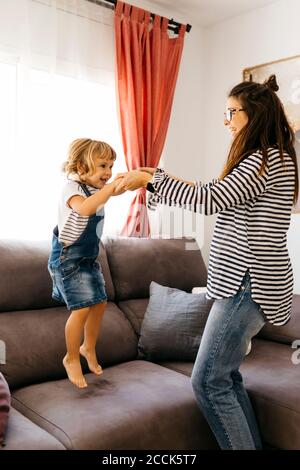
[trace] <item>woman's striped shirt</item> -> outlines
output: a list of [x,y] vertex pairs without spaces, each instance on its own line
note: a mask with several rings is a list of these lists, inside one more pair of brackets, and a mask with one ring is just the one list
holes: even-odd
[[268,321],[275,325],[283,325],[290,319],[293,290],[293,273],[287,246],[287,232],[289,227],[293,202],[295,182],[295,170],[294,161],[285,152],[283,165],[277,148],[269,148],[268,153],[268,161],[263,175],[258,174],[262,161],[262,152],[258,151],[245,158],[223,180],[215,179],[206,184],[196,182],[192,185],[175,179],[169,176],[161,169],[157,169],[151,182],[156,191],[148,197],[148,208],[154,210],[158,203],[181,207],[208,215],[218,213],[211,245],[208,270],[207,298],[220,299],[234,296],[239,288],[245,272],[250,268],[252,299],[260,305]]

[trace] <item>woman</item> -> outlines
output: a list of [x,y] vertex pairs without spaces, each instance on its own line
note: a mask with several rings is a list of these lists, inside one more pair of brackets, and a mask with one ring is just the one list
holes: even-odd
[[227,161],[220,177],[207,184],[184,182],[168,175],[163,170],[146,168],[127,174],[121,183],[126,189],[134,189],[143,186],[153,191],[148,201],[148,207],[153,208],[159,203],[182,207],[208,215],[218,213],[210,253],[207,288],[207,297],[216,299],[208,318],[192,374],[192,386],[198,403],[222,449],[261,449],[262,445],[254,413],[239,371],[239,367],[244,358],[252,337],[257,334],[267,321],[275,325],[284,325],[290,319],[293,290],[293,274],[286,244],[286,236],[289,226],[292,207],[298,197],[298,173],[293,132],[287,120],[281,103],[275,92],[279,89],[273,74],[265,83],[243,82],[234,87],[229,94],[224,122],[231,132],[233,139]]

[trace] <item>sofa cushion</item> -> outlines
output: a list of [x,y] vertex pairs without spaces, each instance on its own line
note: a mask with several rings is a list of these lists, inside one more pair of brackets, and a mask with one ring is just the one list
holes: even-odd
[[[62,365],[62,360],[66,350],[64,330],[69,313],[65,307],[0,313],[0,329],[2,338],[6,344],[6,364],[0,366],[0,369],[6,377],[11,389],[33,383],[66,377],[65,369]],[[135,359],[137,354],[137,338],[129,322],[119,308],[113,302],[108,302],[101,328],[101,333],[97,345],[97,351],[99,360],[104,367],[119,362]],[[88,371],[86,362],[82,359],[83,371]]]
[[257,337],[266,339],[286,344],[292,344],[294,340],[300,340],[300,295],[293,295],[292,310],[292,314],[291,318],[287,324],[283,326],[275,326],[268,322],[265,325],[260,331]]
[[10,408],[10,393],[8,385],[3,375],[0,372],[0,447],[4,445],[5,439],[5,435],[9,416]]
[[161,365],[162,366],[168,368],[175,371],[183,374],[189,377],[191,376],[194,365],[194,362],[186,361],[163,361],[157,363]]
[[122,301],[118,303],[119,308],[122,310],[130,322],[137,336],[140,336],[140,331],[146,310],[149,302],[149,298],[144,299],[133,299]]
[[38,425],[53,435],[68,449],[120,450],[129,449],[142,450],[149,449],[217,449],[217,444],[209,428],[196,403],[189,378],[183,375],[152,363],[141,361],[131,361],[105,369],[103,374],[99,378],[93,374],[86,375],[88,387],[80,390],[70,384],[69,380],[53,381],[34,385],[17,390],[13,395],[13,406]]
[[5,450],[48,450],[65,450],[65,447],[53,436],[46,431],[42,429],[14,408],[12,406],[10,414],[10,417],[7,429]]
[[155,361],[168,360],[172,360],[190,361],[195,360],[199,347],[201,338],[209,312],[214,300],[208,300],[204,293],[200,294],[195,294],[187,293],[181,290],[163,286],[151,281],[150,290],[150,299],[141,328],[138,346],[139,358]]
[[[38,242],[9,240],[0,242],[0,311],[7,311],[45,308],[59,305],[59,303],[53,300],[51,296],[52,290],[52,282],[47,268],[48,258],[50,251],[51,245],[50,241],[44,242]],[[113,300],[114,296],[114,290],[108,265],[105,249],[101,249],[99,258],[106,283],[106,288],[109,300]]]
[[113,280],[117,300],[125,300],[135,298],[145,298],[149,297],[149,288],[151,281],[155,281],[161,284],[187,291],[191,291],[194,286],[206,286],[207,272],[200,250],[195,248],[195,243],[192,243],[190,239],[163,239],[129,238],[107,238],[104,242],[107,254],[109,265]]

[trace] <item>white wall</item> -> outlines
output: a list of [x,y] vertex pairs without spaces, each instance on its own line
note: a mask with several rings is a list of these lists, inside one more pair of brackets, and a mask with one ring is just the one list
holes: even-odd
[[[162,157],[163,166],[169,173],[190,181],[197,179],[205,180],[204,144],[205,129],[204,96],[204,84],[206,72],[205,61],[205,30],[193,23],[193,18],[184,16],[176,10],[175,1],[171,10],[162,7],[145,0],[134,0],[129,3],[140,7],[183,23],[192,23],[192,31],[185,35],[185,41],[179,73],[175,91],[174,99],[170,122]],[[196,215],[185,211],[163,207],[160,210],[162,225],[159,229],[162,236],[196,236],[198,244],[202,248],[204,240],[204,216]]]
[[164,167],[170,172],[184,179],[191,179],[195,178],[202,179],[205,175],[203,162],[201,156],[203,154],[204,134],[203,126],[204,122],[202,110],[204,98],[204,81],[206,73],[204,65],[205,61],[205,41],[204,28],[193,24],[192,18],[185,17],[181,13],[176,11],[176,2],[172,7],[171,11],[156,4],[152,4],[150,0],[132,0],[130,3],[137,6],[178,21],[184,23],[192,23],[192,32],[185,35],[185,41],[178,79],[176,87],[171,117],[163,154]]
[[[205,123],[204,101],[205,95],[205,45],[204,30],[194,25],[190,34],[186,34],[185,45],[176,90],[169,129],[163,154],[164,158],[164,167],[168,172],[188,181],[205,180],[205,170],[204,145],[206,128]],[[174,212],[175,218],[175,236],[195,236],[200,247],[204,247],[204,227],[205,221],[204,216],[177,209],[164,208],[163,213],[165,224],[170,220],[170,212]]]
[[[204,91],[205,101],[205,147],[204,151],[205,161],[205,176],[207,181],[218,175],[225,161],[230,141],[230,137],[223,124],[223,114],[226,102],[226,97],[231,88],[242,80],[242,70],[247,67],[276,60],[287,57],[300,54],[300,30],[299,26],[300,10],[300,0],[281,0],[272,4],[217,24],[205,30],[205,58],[206,82]],[[297,233],[299,240],[300,230],[299,219],[300,215],[294,215],[290,229],[294,232],[289,241],[289,249],[295,272],[295,290],[300,294],[299,250],[297,253]],[[205,240],[203,251],[205,262],[208,263],[209,249],[216,216],[205,218]],[[196,137],[194,141],[195,149],[197,145]]]

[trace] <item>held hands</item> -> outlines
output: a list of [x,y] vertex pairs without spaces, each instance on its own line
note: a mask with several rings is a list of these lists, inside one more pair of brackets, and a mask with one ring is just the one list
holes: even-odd
[[126,190],[122,184],[121,186],[122,181],[124,177],[123,175],[127,174],[126,173],[122,174],[117,174],[112,183],[114,184],[114,191],[112,195],[113,196],[117,196],[122,194],[127,191]]
[[116,196],[116,190],[120,195],[127,190],[133,191],[142,187],[146,187],[148,182],[152,179],[152,175],[156,169],[148,167],[144,167],[137,170],[133,170],[126,173],[121,173],[116,176],[115,181],[117,181],[117,185],[114,193]]
[[130,190],[132,191],[144,186],[142,176],[144,175],[138,170],[133,170],[126,173],[125,172],[124,177],[120,185],[122,187],[126,189],[124,190]]

